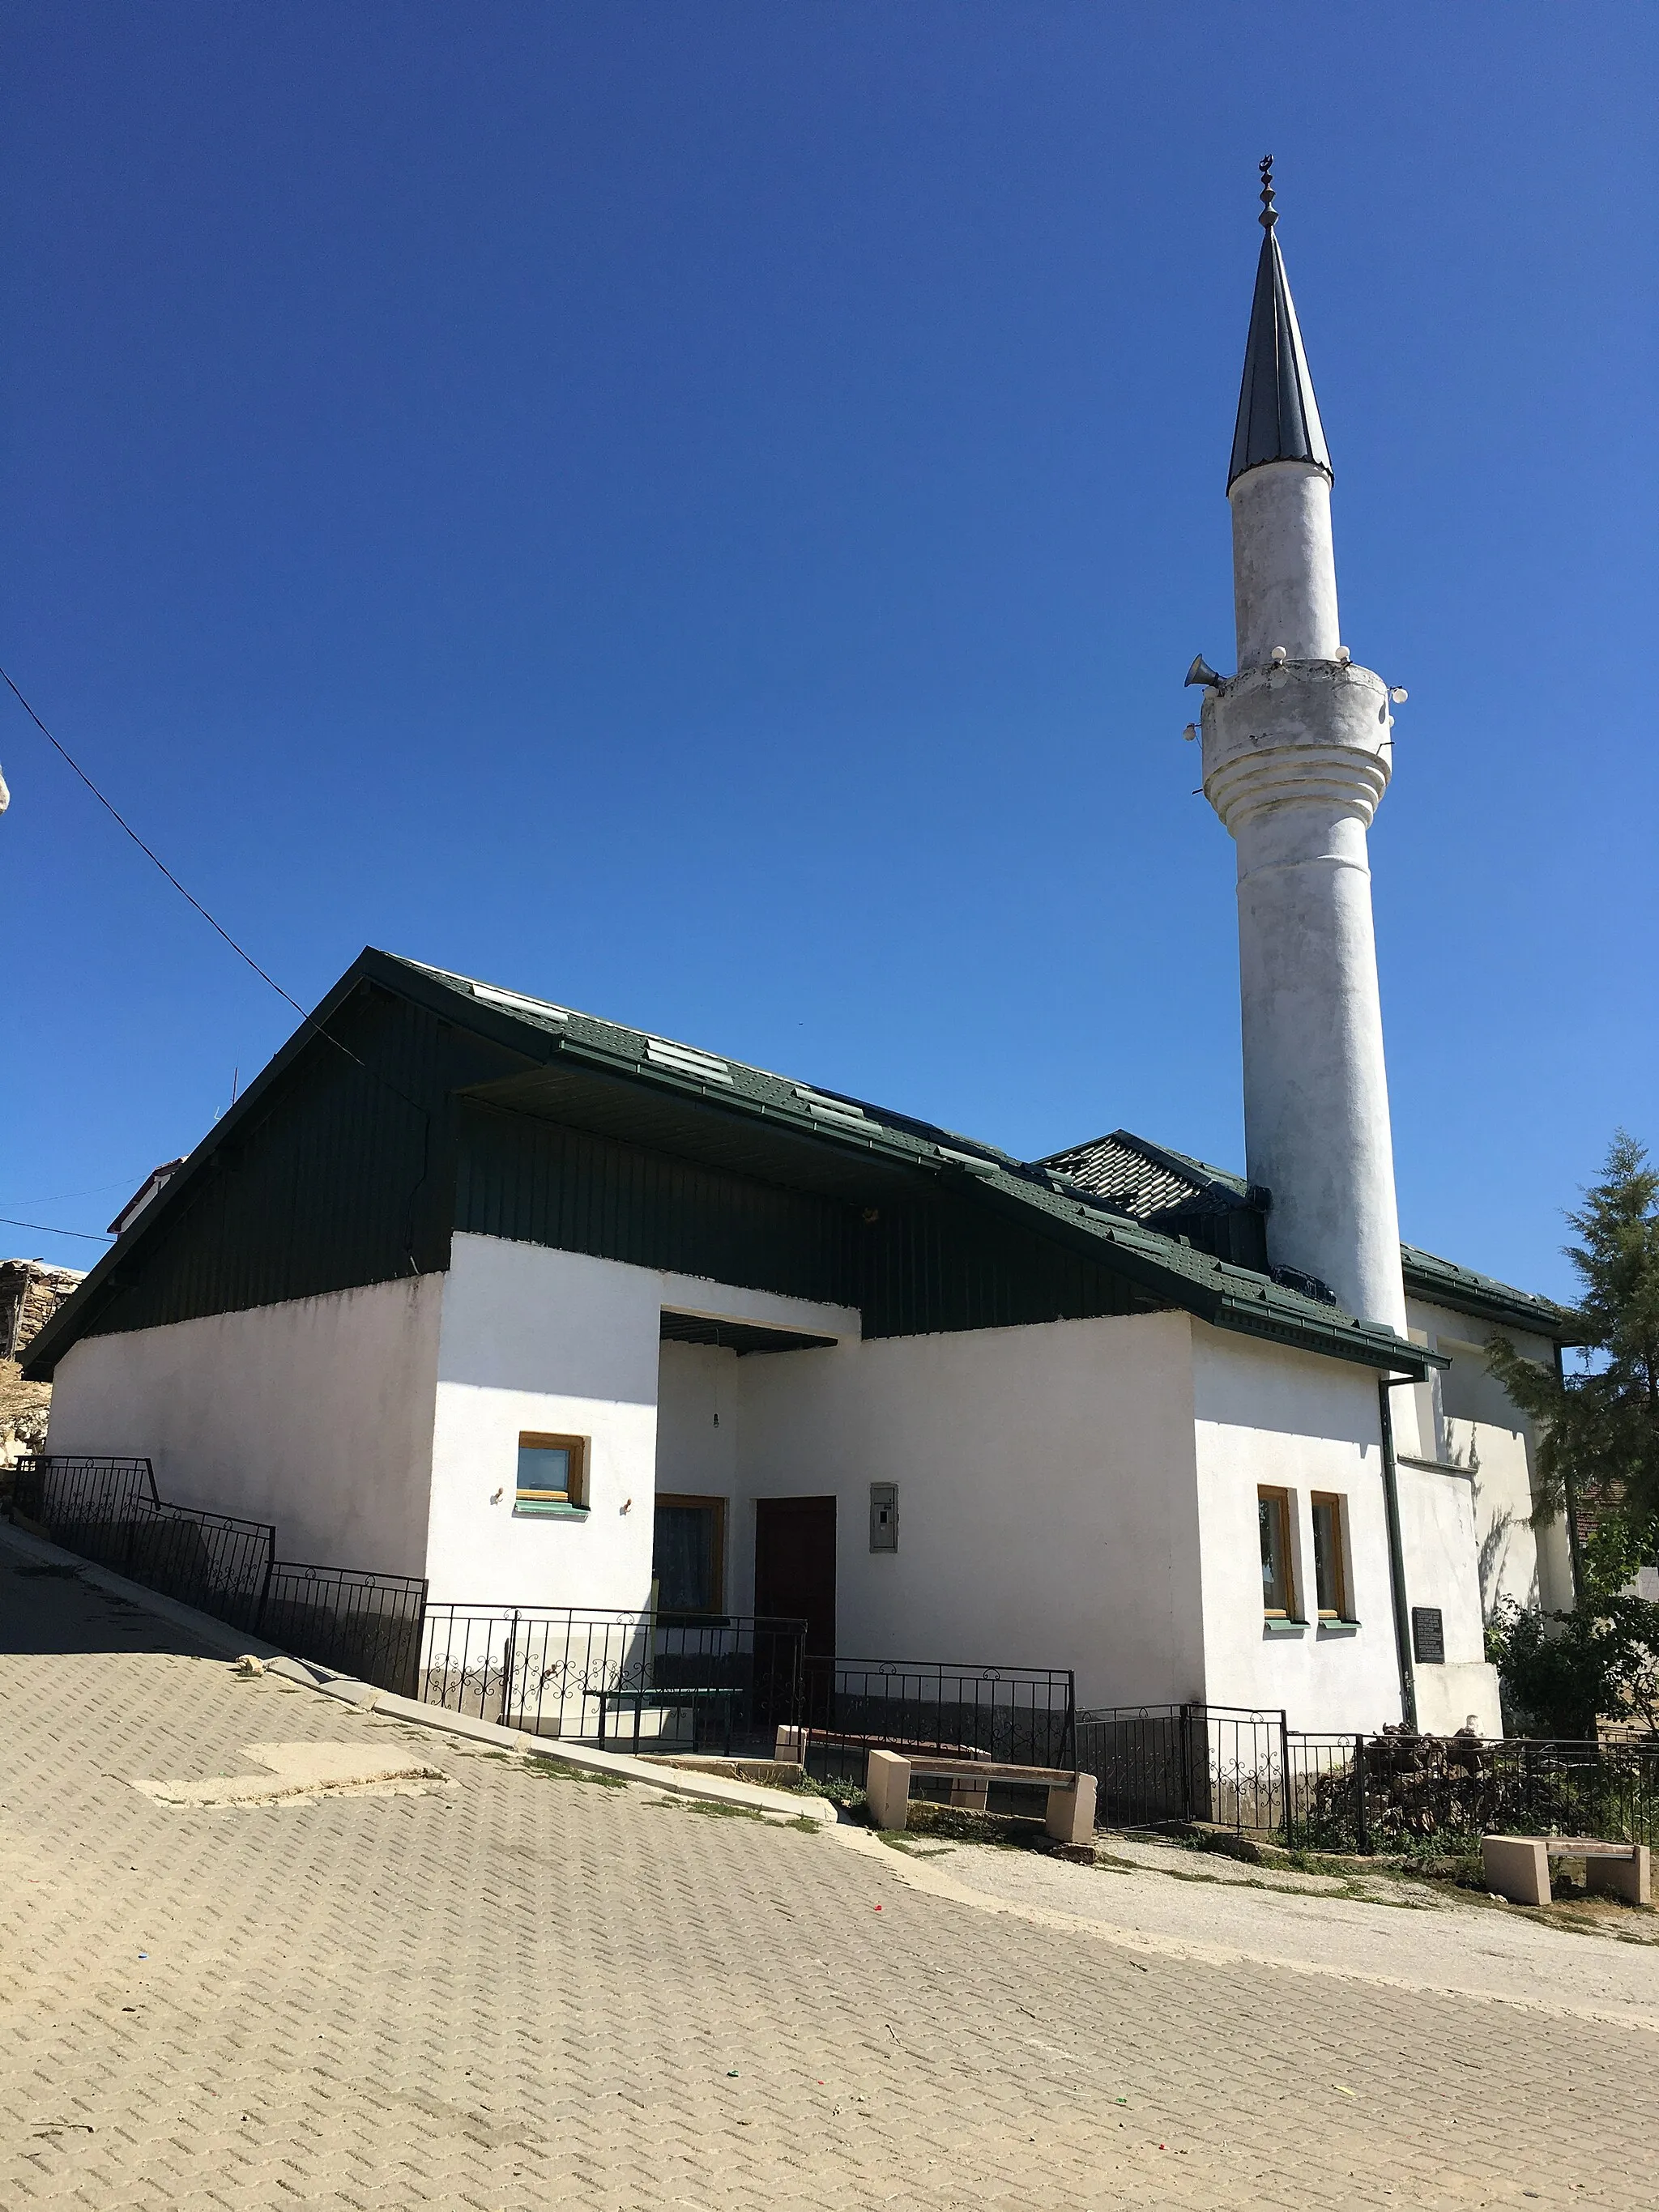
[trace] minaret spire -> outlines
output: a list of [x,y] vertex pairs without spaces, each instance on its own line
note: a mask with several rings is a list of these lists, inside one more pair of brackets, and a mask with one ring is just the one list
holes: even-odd
[[1276,460],[1310,462],[1331,476],[1331,465],[1282,254],[1275,234],[1278,220],[1272,155],[1261,161],[1262,211],[1259,220],[1266,234],[1260,253],[1228,483],[1229,489],[1248,470]]

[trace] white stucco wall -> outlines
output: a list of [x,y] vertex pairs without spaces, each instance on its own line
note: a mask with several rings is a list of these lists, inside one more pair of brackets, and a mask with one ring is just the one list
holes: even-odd
[[423,1573],[442,1278],[434,1274],[129,1333],[82,1339],[58,1365],[47,1449],[53,1452],[149,1456],[161,1495],[173,1502],[276,1523],[281,1558],[412,1575]]
[[[1074,1667],[1085,1704],[1179,1698],[1201,1693],[1202,1668],[1188,1317],[1164,1314],[843,1344],[833,1350],[747,1358],[737,1364],[743,1387],[738,1447],[742,1504],[733,1516],[733,1604],[752,1604],[755,1498],[835,1493],[837,1498],[838,1648],[843,1655]],[[900,1551],[872,1554],[868,1548],[869,1485],[875,1480],[899,1485]]]
[[[1467,1466],[1472,1442],[1480,1465],[1475,1492],[1475,1525],[1488,1608],[1501,1595],[1553,1610],[1570,1608],[1572,1600],[1571,1559],[1565,1521],[1558,1517],[1535,1531],[1530,1524],[1536,1468],[1536,1439],[1531,1424],[1486,1368],[1486,1345],[1493,1331],[1482,1321],[1413,1298],[1408,1310],[1413,1336],[1449,1358],[1451,1364],[1412,1395],[1418,1401],[1423,1456],[1450,1459]],[[1549,1340],[1522,1332],[1504,1332],[1520,1354],[1547,1370],[1554,1364]]]
[[1474,1486],[1468,1477],[1401,1463],[1398,1472],[1402,1545],[1408,1606],[1437,1607],[1443,1613],[1445,1663],[1419,1663],[1414,1666],[1418,1725],[1427,1734],[1456,1730],[1472,1713],[1481,1735],[1503,1734],[1496,1672],[1484,1660],[1484,1624],[1480,1602]]
[[[857,1313],[528,1244],[460,1233],[454,1237],[439,1344],[428,1570],[436,1599],[633,1608],[648,1601],[658,1471],[659,1377],[668,1375],[670,1437],[700,1443],[686,1397],[695,1395],[698,1362],[674,1357],[696,1349],[659,1343],[663,1310],[831,1334],[858,1330]],[[528,1517],[514,1513],[518,1434],[522,1431],[575,1434],[589,1439],[586,1517]],[[683,1452],[664,1488],[695,1487],[722,1495],[714,1478],[695,1483]]]
[[665,1341],[659,1348],[656,1488],[660,1492],[722,1497],[728,1502],[728,1515],[738,1491],[738,1452],[743,1393],[742,1370],[751,1364],[727,1348]]
[[1498,1605],[1510,1602],[1534,1608],[1540,1602],[1540,1547],[1531,1523],[1532,1492],[1527,1437],[1521,1429],[1447,1417],[1443,1424],[1445,1453],[1450,1462],[1470,1470],[1474,1532],[1479,1560],[1483,1612],[1489,1620]]
[[[1291,1726],[1315,1731],[1371,1729],[1400,1717],[1399,1668],[1394,1622],[1376,1376],[1370,1370],[1194,1324],[1197,1481],[1202,1534],[1206,1694],[1212,1704],[1285,1708]],[[1257,1495],[1263,1486],[1291,1494],[1294,1576],[1302,1633],[1268,1630],[1263,1617]],[[1316,1492],[1343,1499],[1349,1607],[1359,1624],[1353,1633],[1316,1626],[1311,1497]]]

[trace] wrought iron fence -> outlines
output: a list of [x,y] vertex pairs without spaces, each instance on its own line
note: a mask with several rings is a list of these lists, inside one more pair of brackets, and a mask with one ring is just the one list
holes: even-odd
[[428,1607],[415,1694],[426,1701],[535,1735],[653,1752],[771,1751],[777,1727],[799,1723],[805,1623],[799,1620],[734,1615],[703,1617],[662,1613],[445,1603]]
[[276,1560],[273,1566],[258,1626],[262,1637],[306,1658],[403,1696],[416,1694],[427,1585],[423,1579]]
[[304,1657],[406,1694],[415,1685],[426,1586],[420,1579],[277,1561],[274,1526],[171,1504],[160,1497],[149,1459],[48,1455],[20,1461],[13,1492],[13,1510],[68,1550]]
[[1521,1739],[1481,1740],[1467,1735],[1432,1739],[1390,1729],[1379,1735],[1336,1737],[1290,1733],[1287,1839],[1302,1847],[1344,1851],[1397,1851],[1429,1841],[1450,1849],[1493,1832],[1592,1836],[1607,1840],[1659,1844],[1659,1741],[1607,1743]]
[[275,1530],[271,1525],[173,1504],[160,1498],[149,1459],[37,1455],[20,1461],[15,1474],[12,1508],[61,1546],[162,1594],[249,1631],[257,1631],[274,1559]]
[[1077,1716],[1077,1761],[1097,1778],[1097,1820],[1101,1826],[1136,1826],[1170,1821],[1198,1821],[1243,1830],[1274,1831],[1284,1823],[1288,1768],[1285,1715],[1278,1711],[1188,1704],[1092,1709]]
[[1072,1768],[1077,1764],[1074,1676],[1069,1669],[837,1658],[806,1660],[802,1705],[805,1764],[814,1778],[863,1783],[871,1748],[931,1752],[1025,1765]]
[[1188,1705],[1091,1710],[1078,1716],[1078,1763],[1097,1778],[1097,1822],[1108,1827],[1194,1821],[1274,1838],[1291,1847],[1345,1852],[1391,1852],[1431,1842],[1449,1849],[1492,1832],[1577,1834],[1659,1844],[1659,1741],[1615,1743],[1416,1736],[1394,1728],[1370,1735],[1291,1731],[1279,1711]]

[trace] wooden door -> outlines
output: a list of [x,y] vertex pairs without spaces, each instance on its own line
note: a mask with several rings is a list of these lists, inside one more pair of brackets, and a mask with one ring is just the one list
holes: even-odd
[[807,1622],[805,1650],[810,1656],[832,1656],[836,1649],[836,1498],[832,1496],[759,1499],[757,1507],[755,1607],[756,1614],[803,1619]]

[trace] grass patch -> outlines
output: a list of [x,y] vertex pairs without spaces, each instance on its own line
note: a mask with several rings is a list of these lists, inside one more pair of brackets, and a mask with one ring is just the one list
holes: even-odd
[[756,1808],[704,1799],[684,1800],[690,1811],[709,1817],[763,1821],[765,1815]]
[[842,1810],[855,1815],[865,1815],[867,1812],[867,1796],[863,1784],[840,1778],[815,1781],[807,1776],[803,1785],[805,1789],[832,1803]]
[[[569,1780],[614,1790],[624,1790],[629,1785],[625,1778],[575,1765],[562,1759],[527,1755],[522,1762],[525,1771],[544,1779]],[[511,1754],[494,1754],[511,1758]]]

